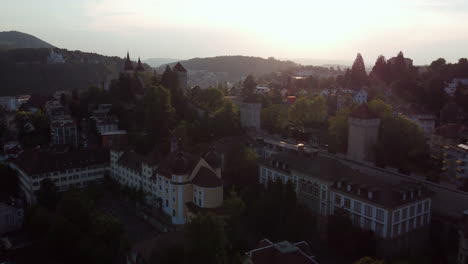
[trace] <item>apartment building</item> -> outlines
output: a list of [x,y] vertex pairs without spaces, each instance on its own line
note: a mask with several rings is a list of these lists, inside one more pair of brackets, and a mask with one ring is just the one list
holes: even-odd
[[448,176],[450,180],[463,184],[468,178],[468,143],[466,144],[450,145],[444,147],[443,160],[443,166],[442,170],[446,176]]
[[35,149],[25,151],[17,158],[13,160],[9,163],[10,167],[16,170],[18,173],[20,184],[20,188],[24,195],[28,204],[34,204],[36,200],[35,192],[39,190],[41,181],[45,179],[49,179],[53,181],[59,191],[65,191],[70,187],[84,187],[93,182],[100,182],[109,172],[109,157],[108,150],[101,149],[78,150],[70,152],[64,152],[44,151]]

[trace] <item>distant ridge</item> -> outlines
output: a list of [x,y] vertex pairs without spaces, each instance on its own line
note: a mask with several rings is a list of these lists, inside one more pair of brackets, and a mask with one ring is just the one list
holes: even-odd
[[54,46],[32,35],[16,31],[5,31],[0,33],[0,50],[20,49],[25,48],[54,48]]
[[[238,79],[246,76],[250,74],[258,75],[287,70],[298,66],[297,64],[291,61],[284,61],[273,58],[267,58],[243,56],[216,56],[218,57],[198,58],[193,58],[188,60],[180,61],[181,64],[187,69],[193,71],[223,72],[228,74],[228,79]],[[168,65],[172,67],[176,62],[168,64],[160,66],[158,70],[163,70]]]
[[152,58],[142,61],[145,63],[151,66],[156,68],[162,65],[163,65],[176,62],[180,60],[179,59],[167,58]]

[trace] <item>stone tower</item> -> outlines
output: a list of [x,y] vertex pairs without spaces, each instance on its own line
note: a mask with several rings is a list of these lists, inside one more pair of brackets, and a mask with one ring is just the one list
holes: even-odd
[[348,119],[348,140],[347,157],[348,159],[360,162],[367,161],[375,161],[375,151],[374,149],[377,142],[380,123],[379,117],[368,108],[367,104],[362,104],[351,113]]
[[245,101],[241,103],[240,108],[240,116],[241,126],[245,128],[255,129],[253,130],[259,131],[261,126],[261,103],[252,101],[253,102],[247,101]]

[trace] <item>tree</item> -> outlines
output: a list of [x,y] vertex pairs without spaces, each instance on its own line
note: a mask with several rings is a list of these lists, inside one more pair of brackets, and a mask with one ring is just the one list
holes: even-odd
[[219,218],[210,214],[200,214],[190,220],[186,227],[187,246],[185,251],[186,253],[187,263],[211,263],[215,264],[220,263],[228,263],[227,254],[226,250],[227,246],[227,239],[225,234],[223,221]]
[[253,96],[256,88],[257,84],[255,80],[253,75],[249,74],[243,82],[243,85],[242,94],[244,98],[249,98]]
[[366,85],[367,85],[368,81],[368,77],[366,71],[364,61],[361,54],[359,52],[352,66],[350,73],[349,80],[349,84],[352,89],[357,89],[361,88]]
[[274,104],[270,106],[261,110],[261,124],[262,128],[267,130],[271,133],[280,133],[287,128],[288,124],[288,112],[286,106],[277,104]]
[[215,112],[217,110],[223,105],[224,101],[224,96],[221,90],[220,90],[216,88],[208,88],[206,89],[201,89],[193,93],[192,100],[194,103],[196,105],[211,112]]
[[212,132],[215,137],[229,136],[238,135],[240,134],[240,121],[239,112],[236,106],[229,100],[225,100],[222,107],[215,112],[212,117]]
[[348,117],[351,111],[352,110],[348,108],[344,108],[339,111],[335,116],[330,117],[328,130],[329,132],[329,150],[333,152],[346,152],[347,148],[348,130]]
[[387,64],[387,62],[384,56],[382,55],[380,55],[377,59],[375,64],[373,68],[371,73],[372,75],[377,77],[385,82],[389,82],[389,68]]
[[444,58],[440,58],[434,61],[430,64],[430,68],[434,71],[438,72],[439,71],[445,66],[446,66],[446,60]]
[[56,186],[52,180],[48,178],[45,179],[41,181],[39,190],[37,192],[36,196],[39,204],[50,210],[53,210],[56,206],[58,202],[59,198],[58,191]]
[[146,130],[150,135],[151,138],[160,140],[168,136],[169,130],[172,126],[174,122],[174,117],[175,111],[172,106],[171,99],[171,94],[168,89],[161,86],[150,86],[143,100],[144,113]]
[[327,113],[327,109],[326,100],[322,96],[318,96],[311,99],[304,97],[297,100],[290,108],[288,112],[289,121],[292,126],[298,128],[303,128],[311,125],[320,123],[324,121]]

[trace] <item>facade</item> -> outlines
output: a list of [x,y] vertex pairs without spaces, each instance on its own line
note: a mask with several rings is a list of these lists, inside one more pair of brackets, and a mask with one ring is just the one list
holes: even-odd
[[261,126],[261,103],[257,103],[253,102],[252,103],[246,102],[242,102],[240,105],[240,112],[241,126],[245,128],[250,128],[259,131]]
[[0,97],[0,108],[3,108],[8,111],[14,111],[18,110],[19,106],[19,102],[17,98],[13,96],[2,96],[4,97]]
[[17,158],[11,161],[9,165],[18,172],[20,184],[20,188],[24,195],[28,204],[34,204],[36,201],[35,192],[39,190],[41,181],[45,179],[49,179],[53,181],[59,191],[65,191],[70,187],[82,187],[86,186],[92,182],[100,182],[109,172],[109,155],[107,150],[103,149],[95,149],[93,150],[80,150],[69,152],[58,152],[34,150],[25,151]]
[[443,166],[442,170],[446,176],[448,176],[450,180],[458,182],[459,184],[463,184],[468,178],[468,143],[466,144],[450,145],[444,147],[443,160]]
[[262,239],[255,248],[245,253],[247,259],[242,263],[247,264],[280,264],[284,263],[293,264],[304,264],[308,263],[313,264],[318,264],[311,252],[311,250],[307,242],[303,241],[292,243],[288,241],[284,241],[276,243],[271,242],[269,239]]
[[0,235],[20,229],[22,227],[24,215],[24,210],[16,201],[12,201],[7,203],[0,202]]
[[354,92],[353,97],[353,102],[360,105],[362,104],[366,104],[367,102],[368,93],[363,89],[358,90],[360,91]]
[[353,224],[361,228],[373,231],[378,239],[378,250],[383,254],[399,254],[411,245],[416,250],[418,244],[426,238],[428,225],[430,225],[432,201],[427,187],[414,181],[408,181],[380,178],[376,175],[365,174],[334,158],[321,155],[306,157],[300,153],[284,153],[274,154],[260,164],[260,170],[259,183],[266,185],[271,181],[280,180],[284,183],[288,182],[294,185],[298,199],[319,216],[318,225],[326,224],[328,215],[338,215],[349,217]]
[[47,58],[47,63],[50,64],[64,64],[65,62],[64,58],[63,58],[62,54],[54,52],[54,51],[52,48]]
[[264,95],[262,94],[267,94],[269,93],[271,89],[269,87],[263,86],[256,86],[255,93],[257,94]]
[[380,120],[376,114],[371,112],[366,104],[362,104],[354,111],[350,115],[348,119],[348,124],[349,128],[348,133],[348,138],[347,159],[361,162],[364,161],[371,161],[375,160],[375,154],[374,147],[378,139],[378,133],[380,124]]
[[454,96],[457,88],[459,85],[468,86],[468,79],[463,79],[455,78],[450,82],[445,85],[444,90],[448,96]]
[[51,143],[54,145],[69,145],[78,146],[78,134],[76,122],[72,118],[68,119],[57,120],[51,121]]
[[445,124],[435,130],[431,137],[430,146],[430,153],[432,158],[442,160],[444,151],[445,151],[444,146],[455,145],[465,140],[468,141],[468,129],[465,125],[452,123],[448,123],[450,124]]
[[220,164],[214,156],[217,156],[210,151],[202,158],[186,153],[179,151],[173,152],[164,159],[160,159],[157,155],[153,154],[149,157],[145,157],[133,152],[114,149],[110,153],[111,167],[111,177],[122,185],[126,185],[132,188],[140,189],[146,193],[148,200],[161,208],[165,213],[171,217],[172,223],[177,224],[185,224],[193,211],[204,209],[208,210],[217,208],[221,206],[223,201],[223,187],[221,179],[221,171]]

